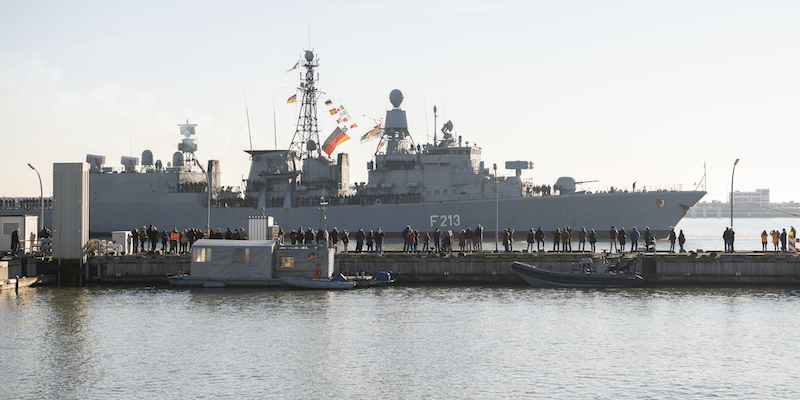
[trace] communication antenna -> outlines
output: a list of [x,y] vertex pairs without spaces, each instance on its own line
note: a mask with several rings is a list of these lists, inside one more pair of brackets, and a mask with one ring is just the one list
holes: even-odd
[[277,132],[276,113],[275,108],[274,93],[274,89],[272,93],[273,113],[273,130],[274,134],[275,150],[277,150],[278,149],[277,144]]
[[435,147],[437,144],[437,138],[436,134],[437,126],[437,109],[436,105],[433,106],[434,118],[434,136],[433,143]]
[[304,57],[304,61],[303,67],[307,70],[301,75],[304,79],[300,83],[299,89],[302,93],[301,109],[296,127],[296,131],[292,140],[289,150],[295,150],[301,158],[312,157],[316,154],[318,156],[322,155],[319,137],[319,132],[317,118],[317,93],[316,84],[318,79],[315,76],[315,69],[318,65],[317,58],[312,50],[306,50]]
[[246,113],[248,129],[248,130],[249,141],[251,153],[253,149],[252,142],[252,138],[250,125],[249,116],[249,112],[246,97],[246,93],[243,85],[243,93],[246,109]]

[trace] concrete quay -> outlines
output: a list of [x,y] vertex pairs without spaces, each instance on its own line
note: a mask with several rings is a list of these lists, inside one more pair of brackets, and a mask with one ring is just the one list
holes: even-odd
[[[443,255],[422,253],[385,252],[382,256],[374,253],[340,253],[336,255],[335,270],[350,276],[362,272],[373,275],[381,270],[393,270],[398,284],[510,285],[526,285],[511,269],[510,265],[514,260],[553,270],[569,271],[578,266],[582,258],[592,258],[596,263],[603,254],[578,252],[568,253],[476,253]],[[800,286],[800,255],[792,253],[672,253],[661,252],[657,253],[632,253],[607,255],[607,259],[613,262],[621,258],[637,258],[636,271],[645,278],[649,286]],[[189,255],[140,254],[127,256],[90,257],[87,264],[89,280],[104,283],[166,283],[166,276],[190,271]]]

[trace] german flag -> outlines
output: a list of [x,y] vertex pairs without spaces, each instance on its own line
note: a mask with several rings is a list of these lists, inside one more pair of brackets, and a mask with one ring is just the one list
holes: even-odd
[[351,138],[346,134],[338,126],[326,140],[323,145],[323,149],[329,156],[337,146],[345,141]]
[[296,94],[292,96],[288,99],[287,100],[287,104],[290,103],[295,103],[296,101]]

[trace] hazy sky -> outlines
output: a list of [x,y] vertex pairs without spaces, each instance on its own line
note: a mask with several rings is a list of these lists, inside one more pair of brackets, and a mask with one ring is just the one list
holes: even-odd
[[[800,1],[535,1],[224,1],[160,1],[112,2],[106,1],[8,1],[0,3],[0,129],[3,146],[0,196],[39,196],[38,181],[28,162],[42,171],[45,195],[52,194],[52,162],[84,162],[87,154],[106,155],[107,165],[120,166],[120,157],[149,151],[167,163],[181,138],[177,123],[197,123],[198,159],[220,159],[224,185],[237,186],[249,171],[246,95],[254,149],[274,149],[276,125],[278,148],[288,147],[297,118],[298,104],[285,104],[299,82],[299,70],[286,73],[310,46],[319,56],[320,87],[338,105],[345,105],[360,127],[336,150],[351,154],[351,181],[366,181],[366,163],[375,150],[375,141],[361,146],[357,138],[390,108],[389,92],[396,88],[403,92],[411,133],[418,144],[433,136],[433,105],[439,108],[438,126],[451,119],[459,136],[482,147],[487,166],[509,160],[534,161],[535,169],[526,173],[538,183],[552,185],[560,175],[600,182],[587,184],[587,189],[614,186],[675,186],[693,190],[707,168],[708,200],[727,201],[733,163],[740,157],[735,176],[736,190],[771,189],[772,201],[800,200],[796,171],[800,90]],[[323,105],[320,109],[321,136],[325,137],[335,125]]]

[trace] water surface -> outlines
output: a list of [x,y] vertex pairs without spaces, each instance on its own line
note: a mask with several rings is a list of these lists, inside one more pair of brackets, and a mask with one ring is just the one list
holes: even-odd
[[341,292],[204,289],[188,290],[136,288],[36,288],[0,293],[0,334],[4,359],[0,372],[6,378],[3,397],[19,399],[128,399],[229,398],[233,399],[386,398],[735,398],[796,397],[800,391],[796,334],[800,329],[800,291],[781,289],[685,289],[573,290],[492,287],[392,287]]

